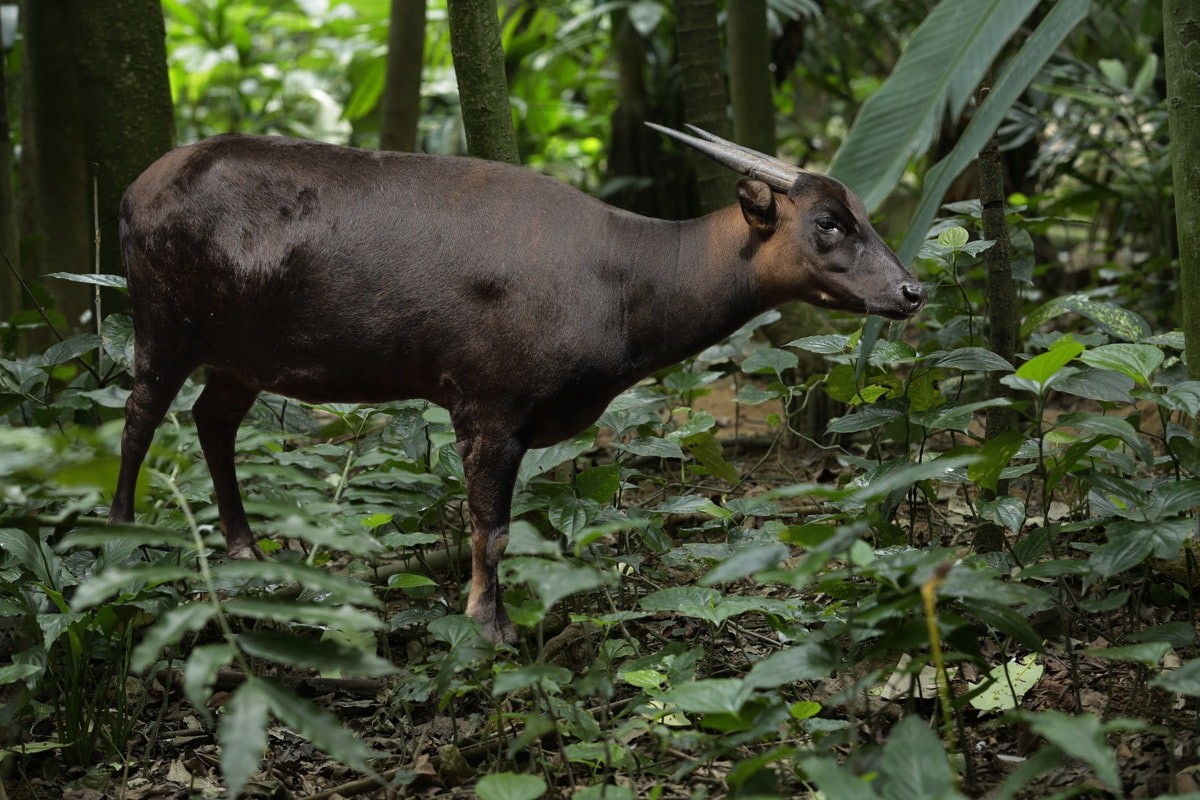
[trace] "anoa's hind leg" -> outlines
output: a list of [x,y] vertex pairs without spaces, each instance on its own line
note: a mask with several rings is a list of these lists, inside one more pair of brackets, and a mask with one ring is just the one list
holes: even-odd
[[139,350],[132,390],[125,405],[125,425],[122,433],[120,470],[108,520],[114,523],[131,522],[134,518],[134,500],[137,477],[156,430],[168,411],[171,403],[193,368],[191,364],[181,359],[162,359],[162,363],[155,362],[147,351]]
[[229,553],[236,558],[262,557],[261,551],[255,546],[253,534],[249,526],[240,493],[234,463],[237,431],[258,394],[258,390],[229,373],[211,369],[207,383],[193,410],[199,437],[213,483],[221,524]]

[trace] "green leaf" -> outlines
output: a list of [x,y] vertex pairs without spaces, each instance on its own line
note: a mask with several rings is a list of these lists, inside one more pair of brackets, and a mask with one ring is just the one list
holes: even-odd
[[740,483],[741,477],[736,467],[724,458],[721,444],[711,431],[705,431],[685,438],[683,443],[689,453],[713,475],[733,485]]
[[589,499],[601,504],[609,503],[620,488],[620,463],[614,462],[610,464],[592,467],[583,470],[576,476],[575,483],[576,490],[580,497]]
[[225,643],[216,643],[195,647],[189,655],[184,667],[183,686],[185,693],[197,712],[209,719],[208,701],[218,670],[227,665],[236,657],[236,651],[232,645]]
[[475,790],[479,800],[535,800],[543,796],[548,788],[544,779],[539,776],[506,772],[501,772],[484,776],[476,785]]
[[1175,670],[1165,670],[1151,681],[1150,685],[1165,691],[1194,696],[1200,696],[1200,659],[1194,659]]
[[297,696],[268,680],[258,679],[261,692],[266,696],[271,712],[296,733],[312,742],[323,752],[348,765],[381,781],[371,768],[369,762],[372,756],[370,749],[345,728],[337,718],[314,704]]
[[120,275],[57,272],[45,274],[45,277],[93,285],[121,290],[127,290],[127,285],[125,277]]
[[717,678],[693,681],[675,687],[667,694],[665,699],[686,713],[709,714],[727,714],[737,716],[752,693],[751,687],[742,680],[735,678]]
[[1021,339],[1026,339],[1033,330],[1047,321],[1067,313],[1074,313],[1089,319],[1100,327],[1105,333],[1129,341],[1138,341],[1150,335],[1151,329],[1148,323],[1138,315],[1109,302],[1094,300],[1084,295],[1077,294],[1053,298],[1036,309],[1025,318],[1021,328]]
[[206,625],[216,612],[215,608],[209,603],[196,602],[183,604],[170,609],[146,632],[142,640],[134,650],[131,663],[131,670],[140,674],[154,663],[165,648],[177,644],[185,634],[199,629]]
[[1080,651],[1084,655],[1093,656],[1117,661],[1139,663],[1149,667],[1154,667],[1159,665],[1171,646],[1168,642],[1146,642],[1136,644],[1099,648],[1090,648]]
[[[902,244],[897,253],[901,263],[908,264],[914,259],[935,217],[949,187],[973,162],[1005,118],[1009,110],[1017,101],[1069,33],[1087,16],[1090,6],[1089,0],[1059,0],[1052,7],[993,82],[989,94],[976,110],[951,151],[925,175],[920,202],[913,213]],[[863,136],[878,136],[886,140],[888,133],[883,126],[865,132]],[[893,179],[887,183],[889,189],[895,183]],[[1027,331],[1022,331],[1022,338],[1027,338]],[[1014,19],[1012,24],[1019,24],[1020,19]]]
[[250,778],[258,771],[266,751],[269,698],[261,689],[261,680],[250,678],[233,692],[224,706],[217,737],[221,747],[221,771],[224,779],[227,796],[236,798]]
[[238,647],[248,655],[273,661],[280,664],[313,670],[326,675],[334,674],[372,677],[391,675],[398,671],[394,665],[374,653],[326,639],[315,639],[307,637],[267,631],[238,634],[236,641]]
[[437,582],[424,575],[413,573],[397,573],[388,578],[387,584],[389,588],[400,589],[412,589],[437,586]]
[[873,404],[862,407],[856,412],[834,420],[827,425],[827,432],[832,433],[850,433],[868,430],[882,426],[903,416],[903,410],[892,406],[881,404]]
[[932,361],[932,366],[942,368],[951,368],[963,370],[988,371],[1013,371],[1013,367],[1008,361],[991,351],[980,347],[964,347],[945,353]]
[[1054,388],[1058,391],[1093,400],[1133,404],[1134,400],[1130,393],[1136,382],[1125,375],[1107,370],[1085,367],[1064,375],[1054,382]]
[[574,594],[591,591],[616,582],[616,576],[608,572],[604,572],[587,565],[577,565],[531,557],[519,557],[504,561],[505,568],[514,580],[527,583],[541,602],[545,610],[550,610],[559,600]]
[[1079,357],[1083,362],[1097,368],[1111,370],[1124,374],[1143,386],[1150,386],[1151,374],[1160,366],[1164,359],[1164,353],[1160,348],[1148,345],[1117,343],[1094,348],[1083,353]]
[[1026,718],[1034,732],[1042,736],[1051,744],[1069,755],[1079,759],[1090,766],[1098,778],[1111,788],[1119,791],[1121,787],[1114,754],[1105,742],[1104,731],[1098,718],[1090,713],[1074,716],[1055,711],[1046,711]]
[[847,184],[860,195],[869,210],[878,206],[896,184],[911,158],[925,153],[947,112],[951,118],[958,118],[999,51],[1036,5],[1036,0],[955,0],[939,3],[914,32],[889,78],[875,94],[868,98],[829,167],[829,173]]
[[937,238],[938,244],[945,248],[952,250],[960,249],[966,245],[969,240],[969,234],[967,230],[960,226],[952,226],[940,232]]
[[682,460],[684,456],[683,450],[678,443],[664,438],[653,436],[639,436],[628,442],[614,440],[612,444],[615,448],[642,456],[678,459]]
[[76,335],[52,345],[41,356],[41,366],[54,366],[71,360],[87,352],[97,349],[101,343],[100,337],[92,333],[85,333]]
[[282,600],[272,600],[241,597],[229,600],[225,605],[226,614],[283,623],[296,623],[317,627],[326,627],[350,629],[378,630],[384,627],[383,621],[377,616],[348,605],[331,606]]
[[503,671],[496,675],[492,691],[494,697],[522,690],[534,686],[544,686],[551,694],[558,695],[562,688],[573,679],[574,673],[564,667],[548,664],[532,664]]
[[735,581],[777,565],[788,557],[790,550],[784,545],[777,542],[765,545],[740,549],[701,578],[699,582],[702,586],[711,586]]
[[847,350],[849,337],[841,334],[827,334],[799,338],[787,343],[784,347],[796,348],[819,354],[830,355],[842,354]]
[[1088,560],[1093,569],[1101,576],[1110,577],[1142,564],[1150,555],[1154,545],[1152,538],[1136,528],[1132,530],[1126,529],[1118,533],[1110,529],[1108,541],[1092,552]]
[[821,643],[809,641],[796,644],[776,652],[755,663],[744,680],[747,685],[756,689],[771,689],[795,682],[819,680],[829,676],[837,669],[838,663],[835,655],[828,646]]
[[799,362],[798,356],[794,353],[780,349],[766,347],[755,350],[746,357],[741,366],[742,371],[748,373],[773,373],[778,375],[797,366]]
[[526,483],[531,479],[577,457],[595,446],[595,427],[589,429],[564,442],[545,448],[527,451],[520,468],[518,479],[519,483]]
[[1001,473],[1015,454],[1019,451],[1025,440],[1025,436],[1018,431],[1007,431],[985,442],[979,450],[980,458],[968,466],[968,476],[973,483],[983,488],[995,490]]
[[1056,426],[1069,429],[1076,428],[1088,435],[1114,437],[1126,444],[1146,465],[1154,464],[1154,456],[1148,445],[1126,418],[1086,412],[1074,412],[1061,415],[1056,422]]
[[917,798],[942,798],[954,795],[954,779],[943,747],[926,722],[916,715],[909,715],[890,732],[880,765],[880,786],[884,800],[913,800]]
[[296,584],[308,590],[356,605],[372,607],[380,606],[381,602],[368,584],[336,574],[327,569],[300,563],[272,560],[229,559],[215,566],[213,572],[216,579],[222,581],[241,581],[260,582],[267,585],[276,584]]
[[100,604],[114,594],[129,591],[132,587],[151,586],[194,578],[196,574],[194,570],[186,567],[167,565],[148,566],[142,565],[134,567],[110,567],[81,585],[73,598],[72,607],[78,610],[86,609]]
[[1049,380],[1054,376],[1069,362],[1085,350],[1084,346],[1076,341],[1068,334],[1059,339],[1045,352],[1027,361],[1016,370],[1016,377],[1030,380],[1044,388]]
[[1157,399],[1160,404],[1171,410],[1182,411],[1191,416],[1200,415],[1200,381],[1185,381],[1172,386],[1162,395]]
[[1019,532],[1025,520],[1025,509],[1024,502],[1019,498],[1007,495],[992,500],[982,499],[979,504],[979,511],[981,516],[1002,526],[1013,532]]

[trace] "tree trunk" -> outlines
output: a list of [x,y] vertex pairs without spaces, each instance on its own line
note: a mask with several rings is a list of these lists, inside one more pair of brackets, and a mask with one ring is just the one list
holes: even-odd
[[774,154],[776,149],[773,86],[770,68],[770,41],[768,35],[766,0],[739,0],[727,4],[727,20],[726,27],[728,46],[730,93],[732,104],[734,138],[738,143],[769,154]]
[[12,271],[15,267],[19,272],[19,230],[17,222],[17,199],[14,183],[12,140],[10,132],[5,54],[0,50],[0,248],[4,249],[0,260],[0,319],[6,319],[23,307],[22,292],[19,282]]
[[[20,169],[20,221],[24,245],[20,257],[21,270],[27,281],[40,283],[39,276],[55,271],[76,272],[89,270],[90,228],[87,157],[85,148],[83,102],[74,67],[74,56],[79,48],[72,35],[73,0],[24,0],[19,11],[24,38],[22,72],[22,149]],[[49,280],[44,282],[56,307],[73,320],[91,304],[86,285]],[[22,297],[22,305],[30,306],[30,298]]]
[[[715,0],[679,0],[675,3],[677,23],[676,32],[678,56],[681,71],[684,106],[688,122],[724,138],[733,138],[727,112],[728,102],[721,62],[722,51],[717,20],[717,5]],[[708,213],[734,202],[737,175],[703,156],[693,157],[696,172],[702,212]]]
[[417,149],[418,125],[420,117],[421,85],[425,36],[426,0],[392,0],[389,32],[385,88],[381,103],[380,149],[411,152]]
[[1200,9],[1194,0],[1163,0],[1164,45],[1176,223],[1180,262],[1184,332],[1189,378],[1200,379]]
[[497,7],[495,3],[482,0],[449,0],[448,9],[452,53],[469,153],[477,157],[516,164],[520,163],[510,107]]
[[76,0],[74,16],[77,43],[76,64],[79,86],[86,103],[85,125],[89,177],[96,180],[100,244],[100,267],[103,272],[118,274],[123,273],[118,236],[118,216],[120,201],[127,187],[156,159],[174,146],[174,119],[166,58],[164,17],[160,0]]

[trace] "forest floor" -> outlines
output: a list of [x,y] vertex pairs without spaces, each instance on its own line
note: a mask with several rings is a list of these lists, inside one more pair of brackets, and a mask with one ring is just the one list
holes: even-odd
[[[564,757],[562,737],[542,736],[512,760],[505,755],[509,744],[522,735],[523,715],[481,692],[449,703],[407,700],[392,679],[352,679],[281,676],[292,688],[330,710],[382,756],[376,767],[385,777],[401,776],[406,785],[385,789],[326,756],[280,724],[271,727],[265,767],[241,796],[277,800],[332,800],[336,798],[471,798],[477,777],[499,770],[531,771],[531,757],[554,788],[545,796],[571,798],[572,791],[605,778],[640,797],[681,798],[728,796],[727,778],[738,758],[690,763],[688,753],[662,750],[647,737],[644,763],[618,774],[596,773]],[[1119,639],[1120,615],[1141,612],[1128,608],[1075,621],[1069,642],[1064,621],[1053,616],[1032,621],[1047,643],[1036,659],[1046,670],[1023,700],[1023,710],[1092,711],[1103,719],[1122,717],[1143,722],[1143,728],[1108,735],[1125,790],[1130,797],[1153,797],[1166,792],[1200,791],[1196,752],[1197,712],[1146,686],[1149,672],[1141,666],[1096,658],[1077,652]],[[220,796],[220,752],[212,731],[184,698],[178,671],[164,670],[148,678],[129,678],[130,694],[143,708],[126,763],[109,762],[85,773],[60,766],[52,753],[23,760],[20,774],[6,776],[7,799],[140,800]],[[773,430],[752,405],[737,414],[738,441],[730,444],[735,419],[729,386],[722,386],[703,403],[722,426],[727,458],[751,477],[736,490],[747,497],[782,484],[827,481],[836,475],[837,458],[816,448],[772,446]],[[705,655],[699,670],[705,677],[736,676],[781,646],[771,628],[751,614],[715,628],[688,618],[664,614],[625,622],[620,633],[643,643],[702,643]],[[984,798],[1039,747],[1038,737],[1023,725],[967,707],[960,714],[957,731],[964,794]],[[900,691],[862,691],[852,719],[860,743],[881,743],[901,716],[915,714],[939,724],[934,689],[920,685]],[[595,630],[556,616],[560,622],[526,634],[513,661],[559,665],[581,675],[596,658],[601,637]],[[1067,760],[1022,791],[1021,797],[1046,797],[1063,792],[1086,797],[1113,797],[1081,762]],[[938,497],[940,530],[924,533],[948,547],[969,545],[969,510],[961,496]],[[431,644],[421,631],[400,630],[389,637],[390,658],[401,666],[427,663]],[[461,609],[466,578],[461,560],[450,559],[436,595],[421,601]],[[844,690],[858,675],[840,675],[796,689],[795,699],[822,701]],[[626,713],[638,689],[619,683],[612,697],[588,711],[598,719],[615,719]],[[643,572],[656,566],[654,590],[664,588],[663,575],[687,586],[696,573],[653,562],[658,556],[644,552]],[[957,696],[981,676],[979,667],[964,662],[954,681]],[[219,708],[242,678],[222,672],[212,705]],[[1159,604],[1157,622],[1176,620],[1192,623],[1183,604],[1165,609]],[[390,591],[386,618],[403,613],[412,600]],[[743,758],[758,754],[762,748],[750,743],[738,752]],[[778,592],[778,587],[745,585],[742,591]],[[637,602],[618,593],[610,597],[618,606]],[[564,600],[564,612],[589,599]],[[886,665],[862,664],[859,674]],[[790,796],[805,796],[801,785]],[[1009,656],[996,652],[997,664]]]

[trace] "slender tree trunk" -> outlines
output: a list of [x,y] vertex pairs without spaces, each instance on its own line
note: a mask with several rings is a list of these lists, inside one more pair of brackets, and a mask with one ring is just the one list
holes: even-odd
[[[728,101],[721,61],[722,50],[717,22],[717,5],[715,0],[678,0],[675,4],[677,21],[676,33],[679,64],[681,68],[684,105],[688,122],[724,138],[732,138],[732,131],[727,112]],[[696,172],[702,211],[708,213],[734,202],[737,176],[729,170],[704,157],[693,158]]]
[[418,125],[420,117],[421,84],[425,36],[426,0],[392,0],[390,21],[385,88],[381,103],[380,149],[412,152],[417,149]]
[[[74,41],[73,0],[24,0],[19,11],[24,38],[22,72],[22,149],[20,171],[20,223],[25,245],[19,258],[23,275],[33,283],[43,274],[57,271],[74,272],[89,270],[90,226],[87,162],[84,131],[83,99],[76,77],[73,58],[80,45]],[[73,319],[91,304],[89,294],[85,285],[49,280],[44,283],[58,309]],[[31,299],[23,296],[21,304],[28,305]]]
[[118,236],[118,216],[120,201],[127,187],[156,159],[174,146],[175,129],[165,49],[165,24],[160,0],[75,0],[76,40],[81,46],[76,55],[77,76],[86,104],[85,124],[89,178],[95,179],[98,208],[101,271],[116,274],[123,273]]
[[773,85],[770,68],[770,42],[768,34],[766,0],[738,0],[726,4],[727,20],[726,27],[728,46],[730,96],[732,103],[734,139],[739,143],[768,154],[775,154],[775,112],[773,100]]
[[0,245],[4,255],[0,257],[0,319],[7,319],[23,306],[19,281],[12,271],[15,267],[19,272],[19,230],[17,222],[17,198],[14,179],[12,142],[10,133],[5,54],[0,49]]
[[496,3],[488,0],[449,0],[448,9],[452,51],[469,153],[477,157],[516,164],[520,163],[510,107],[500,29]]
[[1200,379],[1200,6],[1193,0],[1163,0],[1163,21],[1172,170],[1182,291],[1183,321],[1189,378]]

